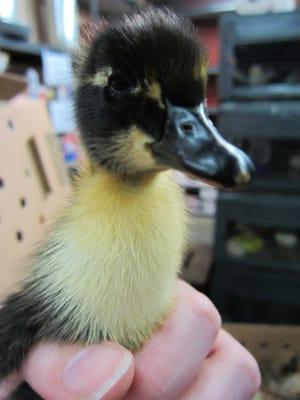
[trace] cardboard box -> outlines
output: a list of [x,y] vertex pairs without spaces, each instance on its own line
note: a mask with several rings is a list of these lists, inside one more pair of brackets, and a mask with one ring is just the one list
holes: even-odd
[[262,374],[262,382],[261,389],[252,400],[298,400],[300,395],[300,326],[289,326],[245,324],[225,324],[225,328],[246,347],[247,347],[257,360]]
[[63,161],[58,165],[57,158],[62,156],[58,147],[52,145],[48,135],[52,135],[52,139],[56,138],[52,130],[45,101],[29,99],[25,96],[20,95],[9,102],[0,109],[0,244],[0,299],[11,291],[17,284],[23,273],[23,268],[28,264],[31,254],[35,251],[36,245],[42,238],[52,221],[56,211],[61,208],[70,189],[69,182],[61,170],[64,166]]
[[18,75],[10,73],[3,73],[5,74],[0,74],[0,100],[9,100],[26,89],[27,85],[26,79]]
[[259,363],[270,361],[274,364],[287,362],[290,359],[295,356],[300,358],[300,326],[278,325],[246,324],[232,323],[224,324],[224,328],[243,344],[255,357]]

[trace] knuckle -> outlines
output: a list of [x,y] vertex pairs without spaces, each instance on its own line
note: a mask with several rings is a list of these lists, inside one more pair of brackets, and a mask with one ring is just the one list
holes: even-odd
[[257,362],[253,356],[249,353],[247,355],[247,361],[245,362],[245,366],[251,379],[253,391],[256,392],[259,388],[261,384],[261,379],[260,370]]
[[251,395],[254,395],[258,390],[261,384],[261,377],[260,370],[258,364],[256,360],[251,353],[250,353],[245,349],[242,347],[241,353],[239,356],[239,362],[237,366],[241,372],[247,376],[249,381],[249,390]]
[[200,321],[202,325],[204,324],[208,326],[213,336],[216,336],[219,331],[221,327],[221,317],[219,313],[213,303],[205,296],[202,294],[198,293],[194,296],[196,297],[192,304],[192,309],[195,316]]
[[171,399],[168,395],[167,391],[166,390],[163,386],[158,385],[154,383],[152,383],[152,399],[171,400]]
[[142,389],[142,392],[138,393],[136,399],[151,400],[172,400],[173,397],[170,397],[169,389],[168,391],[162,381],[154,379],[152,376],[149,376]]

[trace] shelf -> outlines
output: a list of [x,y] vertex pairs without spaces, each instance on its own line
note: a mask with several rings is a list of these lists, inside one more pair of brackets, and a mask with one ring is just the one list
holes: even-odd
[[220,103],[220,114],[219,127],[225,137],[231,140],[256,139],[273,140],[299,140],[300,110],[300,100],[296,100],[279,101],[271,100],[267,101],[257,101],[253,102],[249,101],[240,102],[236,101],[224,102]]
[[276,228],[277,230],[288,231],[300,230],[300,220],[294,216],[299,216],[300,208],[300,196],[291,194],[258,193],[240,192],[230,193],[232,192],[220,192],[218,198],[218,222],[220,230],[217,233],[217,240],[220,251],[222,251],[224,241],[227,240],[227,231],[229,223],[234,222],[244,225],[248,225],[271,229]]
[[34,57],[40,57],[41,51],[42,46],[40,44],[30,43],[25,41],[9,39],[8,38],[0,37],[0,47],[2,50],[6,50],[10,52],[27,54]]
[[203,7],[197,7],[194,9],[190,10],[182,9],[179,7],[174,10],[179,13],[196,21],[202,20],[212,20],[217,19],[221,16],[225,14],[233,12],[236,10],[235,3],[234,1],[233,1],[226,5],[214,5]]
[[244,45],[264,43],[270,43],[268,44],[285,41],[298,40],[299,34],[300,10],[298,8],[292,12],[269,13],[256,15],[247,15],[241,16],[237,14],[228,17],[228,21],[230,32],[235,32],[234,37],[235,45]]
[[292,271],[286,274],[279,270],[264,268],[257,266],[250,268],[242,268],[241,265],[233,265],[222,262],[217,264],[217,268],[215,270],[213,286],[213,299],[217,304],[219,308],[223,308],[219,301],[223,302],[226,295],[235,295],[244,298],[259,298],[263,300],[278,301],[282,304],[294,304],[299,306],[300,294],[299,288],[300,280],[300,276],[299,271]]
[[300,194],[300,184],[299,186],[300,178],[295,178],[293,179],[287,175],[281,174],[282,175],[277,175],[269,175],[269,177],[265,175],[258,175],[253,181],[247,188],[243,189],[243,192],[259,192],[263,191],[267,193],[269,192],[280,191],[283,195],[284,193],[291,194]]
[[233,97],[237,99],[249,99],[253,100],[278,99],[283,100],[300,99],[300,83],[276,83],[274,84],[265,85],[247,86],[236,86],[232,89]]
[[5,35],[7,37],[13,37],[17,39],[24,40],[28,39],[30,32],[30,28],[27,26],[19,24],[17,24],[9,22],[9,23],[2,20],[0,20],[0,31],[1,35]]
[[219,74],[220,70],[218,66],[211,66],[213,67],[209,67],[208,70],[208,75],[213,76],[217,76]]
[[225,250],[222,254],[218,254],[216,258],[217,262],[226,264],[238,267],[242,270],[245,268],[252,268],[256,267],[279,271],[284,272],[292,271],[299,272],[299,260],[277,259],[268,259],[265,257],[260,257],[259,255],[255,256],[251,256],[247,255],[246,257],[237,258],[229,255]]
[[35,64],[41,64],[41,57],[43,49],[47,49],[59,52],[66,52],[66,50],[56,48],[40,43],[33,43],[25,41],[20,40],[16,40],[3,37],[0,36],[0,49],[7,52],[19,57],[20,56],[24,56],[29,59]]
[[216,116],[218,114],[219,108],[218,106],[213,106],[215,107],[208,107],[208,114],[212,116]]

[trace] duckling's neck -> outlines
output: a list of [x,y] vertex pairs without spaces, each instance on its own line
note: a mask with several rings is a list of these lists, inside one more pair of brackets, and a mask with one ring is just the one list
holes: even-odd
[[[80,332],[89,331],[87,337],[82,333],[85,342],[96,342],[101,335],[124,345],[131,349],[136,349],[154,329],[170,306],[175,294],[176,277],[181,265],[186,234],[186,218],[182,191],[171,179],[168,172],[153,175],[150,179],[135,184],[99,169],[92,171],[83,171],[69,207],[63,220],[54,233],[55,249],[51,253],[51,258],[42,259],[36,270],[38,275],[45,275],[40,281],[39,288],[45,293],[61,293],[51,300],[65,319],[72,314]],[[64,307],[61,311],[61,296],[64,300]]]
[[77,206],[69,208],[72,212],[77,209],[84,210],[84,214],[98,218],[106,212],[110,214],[111,218],[120,213],[126,213],[128,209],[132,210],[136,209],[137,214],[141,208],[146,207],[152,208],[151,202],[155,202],[158,194],[163,190],[167,193],[170,188],[174,189],[175,183],[171,181],[169,172],[155,173],[150,173],[133,176],[129,176],[119,175],[98,167],[84,167],[81,172],[75,185],[75,191],[73,199]]
[[100,166],[96,166],[89,162],[83,164],[79,174],[75,181],[75,189],[79,188],[81,192],[83,187],[89,186],[89,181],[95,189],[106,187],[115,192],[131,192],[136,193],[154,184],[156,180],[161,178],[162,172],[165,176],[166,170],[163,169],[159,170],[153,170],[137,172],[133,174],[118,173],[107,169]]
[[118,184],[124,186],[128,186],[136,189],[145,187],[151,184],[153,180],[155,180],[162,171],[153,170],[140,172],[133,174],[119,174],[109,171],[103,169],[97,172],[102,175],[106,175],[109,180],[114,180]]

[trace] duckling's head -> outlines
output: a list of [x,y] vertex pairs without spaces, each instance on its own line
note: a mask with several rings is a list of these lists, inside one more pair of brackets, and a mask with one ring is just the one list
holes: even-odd
[[227,187],[233,187],[250,181],[253,169],[251,161],[244,153],[223,139],[207,116],[205,97],[207,64],[207,57],[194,28],[188,20],[179,17],[169,10],[150,10],[109,22],[105,22],[89,31],[80,55],[77,69],[78,77],[78,85],[76,93],[76,112],[78,124],[85,144],[92,162],[114,173],[130,179],[158,172],[166,168],[174,168],[191,174],[211,183]]

